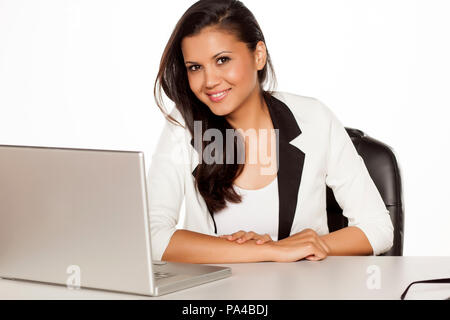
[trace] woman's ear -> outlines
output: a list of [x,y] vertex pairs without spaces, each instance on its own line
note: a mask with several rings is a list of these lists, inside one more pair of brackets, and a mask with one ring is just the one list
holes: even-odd
[[267,58],[267,50],[264,42],[263,41],[259,41],[255,49],[255,53],[254,51],[255,57],[255,64],[258,71],[263,69],[265,67]]

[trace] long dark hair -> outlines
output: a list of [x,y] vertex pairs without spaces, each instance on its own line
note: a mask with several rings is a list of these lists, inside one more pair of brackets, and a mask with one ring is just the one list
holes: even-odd
[[[167,97],[175,103],[175,107],[179,110],[192,136],[194,136],[194,121],[202,121],[202,137],[206,130],[213,128],[218,129],[225,137],[226,129],[233,129],[224,117],[215,115],[206,105],[197,98],[190,88],[181,48],[181,42],[185,37],[198,35],[204,27],[215,27],[235,35],[238,40],[245,43],[250,51],[254,51],[259,40],[265,42],[263,34],[259,25],[251,11],[239,0],[200,0],[194,4],[185,12],[176,25],[164,50],[154,88],[155,101],[167,120],[184,128],[185,127],[164,110],[161,89],[163,89]],[[220,163],[207,164],[202,160],[195,172],[195,185],[204,199],[211,214],[226,208],[226,201],[237,203],[241,202],[241,196],[234,191],[233,182],[241,173],[244,167],[243,163],[235,158],[232,164],[226,163],[226,146],[220,156],[224,161]],[[261,91],[265,97],[271,96],[276,85],[276,78],[270,56],[267,49],[267,62],[264,68],[258,71],[258,80]],[[272,80],[270,90],[265,91],[263,87],[268,80],[268,71],[270,71]],[[237,155],[238,144],[244,140],[234,139],[234,154]],[[202,141],[202,150],[211,142]]]

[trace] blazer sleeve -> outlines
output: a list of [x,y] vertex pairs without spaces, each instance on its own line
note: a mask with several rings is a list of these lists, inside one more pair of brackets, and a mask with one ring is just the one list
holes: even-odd
[[364,233],[368,239],[373,249],[373,255],[378,255],[387,251],[393,246],[393,225],[388,211],[381,196],[366,167],[364,161],[357,151],[344,127],[331,110],[321,103],[328,115],[329,123],[329,143],[327,151],[327,163],[326,184],[331,188],[338,203],[343,210],[343,215],[348,218],[348,226],[354,226],[360,228]]
[[180,211],[184,198],[185,191],[184,170],[184,166],[182,160],[182,139],[176,136],[174,132],[176,130],[175,125],[166,121],[151,160],[149,171],[147,176],[148,198],[150,221],[151,236],[152,258],[154,260],[160,261],[165,251],[176,228],[179,218]]

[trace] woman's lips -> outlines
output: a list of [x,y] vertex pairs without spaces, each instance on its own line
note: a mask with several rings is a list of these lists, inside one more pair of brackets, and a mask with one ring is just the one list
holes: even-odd
[[229,92],[232,89],[228,89],[224,91],[222,92],[224,93],[220,93],[222,94],[216,97],[212,96],[213,95],[208,95],[209,99],[213,102],[218,102],[223,100],[228,96]]

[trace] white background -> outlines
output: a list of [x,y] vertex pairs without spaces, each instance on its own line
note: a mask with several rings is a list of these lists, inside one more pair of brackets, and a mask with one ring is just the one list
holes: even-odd
[[[273,60],[280,90],[318,98],[332,109],[345,126],[357,128],[393,147],[402,170],[405,208],[405,236],[404,255],[450,255],[449,164],[450,127],[448,123],[450,78],[450,3],[446,1],[393,1],[329,0],[302,1],[280,0],[276,1],[244,0],[244,4],[254,13],[265,35],[266,43]],[[156,145],[164,119],[154,101],[153,87],[162,52],[177,21],[193,1],[108,1],[104,0],[64,1],[0,0],[0,144],[7,144],[131,150],[143,150],[148,161]]]

